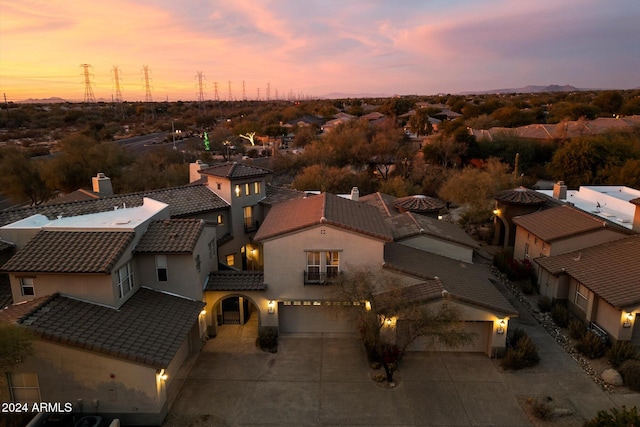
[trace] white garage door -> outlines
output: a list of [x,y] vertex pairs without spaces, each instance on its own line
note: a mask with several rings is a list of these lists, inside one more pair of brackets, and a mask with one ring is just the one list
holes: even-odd
[[317,333],[321,332],[330,333],[354,333],[356,332],[352,318],[348,314],[350,310],[358,309],[358,307],[315,305],[284,305],[280,302],[279,307],[279,321],[280,331],[286,333]]
[[408,347],[407,351],[448,351],[471,352],[481,352],[486,353],[488,350],[489,341],[492,331],[492,322],[465,322],[465,332],[474,333],[472,342],[463,346],[455,348],[446,347],[441,345],[433,345],[429,337],[419,337]]

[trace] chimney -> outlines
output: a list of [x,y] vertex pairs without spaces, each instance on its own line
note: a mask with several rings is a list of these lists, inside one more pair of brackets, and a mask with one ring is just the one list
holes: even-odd
[[93,191],[101,196],[114,194],[112,186],[111,179],[103,173],[98,173],[96,177],[92,177],[92,181]]
[[560,200],[566,200],[567,196],[567,187],[564,182],[565,181],[559,181],[553,185],[553,197]]
[[200,179],[201,179],[201,175],[200,175],[199,171],[209,166],[201,161],[202,160],[198,160],[197,159],[195,163],[190,163],[189,168],[189,182],[191,183]]
[[351,200],[355,201],[359,201],[359,191],[358,187],[353,187],[351,190]]

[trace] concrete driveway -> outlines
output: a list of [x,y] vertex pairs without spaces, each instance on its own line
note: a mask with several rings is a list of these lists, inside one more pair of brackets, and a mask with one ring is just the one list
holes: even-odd
[[600,410],[622,405],[640,407],[640,394],[609,394],[602,391],[527,312],[523,307],[518,307],[522,317],[510,321],[510,327],[521,327],[531,336],[538,347],[541,361],[538,366],[517,372],[503,371],[496,361],[475,353],[410,353],[403,358],[396,376],[398,386],[390,390],[373,382],[362,345],[356,337],[324,335],[280,337],[278,352],[273,354],[263,352],[255,347],[256,327],[250,323],[244,326],[224,326],[217,337],[208,341],[191,368],[174,380],[181,389],[169,412],[165,426],[326,426],[330,425],[353,426],[531,426],[530,422],[518,402],[518,397],[543,396],[565,399],[576,414],[575,421],[590,419]]

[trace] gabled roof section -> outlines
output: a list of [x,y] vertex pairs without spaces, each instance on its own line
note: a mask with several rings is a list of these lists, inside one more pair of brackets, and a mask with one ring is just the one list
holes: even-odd
[[262,271],[244,271],[222,270],[220,271],[215,271],[210,273],[208,281],[204,291],[263,291],[267,288],[264,282],[264,275]]
[[204,221],[199,219],[173,219],[152,222],[137,244],[134,250],[135,253],[179,254],[187,254],[192,253],[204,227]]
[[273,185],[267,182],[266,187],[266,198],[262,199],[259,203],[265,205],[272,205],[286,201],[296,199],[300,199],[306,197],[306,193],[295,189],[279,186]]
[[401,212],[393,205],[398,198],[384,193],[377,192],[370,194],[366,195],[359,198],[359,201],[373,206],[377,208],[384,217],[388,217],[395,216]]
[[385,220],[392,230],[395,240],[397,241],[416,236],[423,235],[454,243],[474,249],[479,245],[458,226],[454,224],[410,212],[406,212],[387,219]]
[[507,315],[517,315],[517,311],[490,281],[492,275],[489,269],[482,265],[465,263],[396,243],[385,244],[384,252],[385,268],[396,271],[429,281],[440,281],[446,297],[487,309],[491,311]]
[[22,317],[18,323],[32,330],[43,339],[80,348],[147,365],[158,369],[167,368],[188,335],[205,303],[188,299],[149,289],[141,288],[122,307],[116,309],[94,304],[57,294],[50,299]]
[[640,235],[635,235],[607,243],[560,255],[534,259],[540,266],[555,275],[566,274],[574,278],[613,306],[620,309],[640,305]]
[[232,163],[228,162],[214,165],[199,171],[201,174],[222,177],[231,180],[253,178],[262,177],[273,173],[271,170],[235,162]]
[[190,185],[104,197],[98,199],[79,201],[6,210],[0,212],[0,227],[37,214],[44,215],[53,220],[59,216],[66,217],[109,211],[115,208],[141,206],[145,197],[165,203],[169,206],[170,217],[176,217],[185,216],[215,210],[228,208],[229,204],[214,193],[204,184]]
[[617,225],[598,217],[589,214],[583,211],[567,205],[561,206],[513,218],[514,223],[535,235],[544,241],[551,242],[587,233],[606,228],[626,234],[630,234],[631,232]]
[[413,303],[425,303],[431,301],[442,299],[446,293],[443,293],[445,290],[440,280],[432,279],[420,283],[396,289],[389,290],[378,293],[374,295],[374,302],[377,310],[384,312],[389,308],[389,301]]
[[100,273],[109,274],[117,261],[122,255],[135,236],[135,232],[44,231],[40,231],[22,248],[2,266],[2,270],[10,272],[53,273]]
[[323,224],[330,225],[385,241],[393,241],[393,236],[376,208],[372,206],[340,197],[329,193],[322,194],[301,199],[292,200],[275,205],[268,214],[255,236],[255,241],[267,240],[288,233]]

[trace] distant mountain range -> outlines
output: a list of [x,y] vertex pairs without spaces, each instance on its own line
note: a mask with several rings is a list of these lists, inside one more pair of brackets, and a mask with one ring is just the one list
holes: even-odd
[[33,104],[54,103],[64,103],[68,101],[58,97],[48,97],[50,98],[36,99],[31,98],[24,100],[20,101],[16,101],[16,103],[21,104]]
[[461,94],[473,95],[478,94],[494,94],[517,93],[533,93],[556,92],[571,92],[589,90],[594,90],[592,89],[583,89],[577,88],[571,85],[557,85],[552,85],[543,86],[535,85],[530,85],[519,88],[510,88],[481,91],[472,91],[462,92]]

